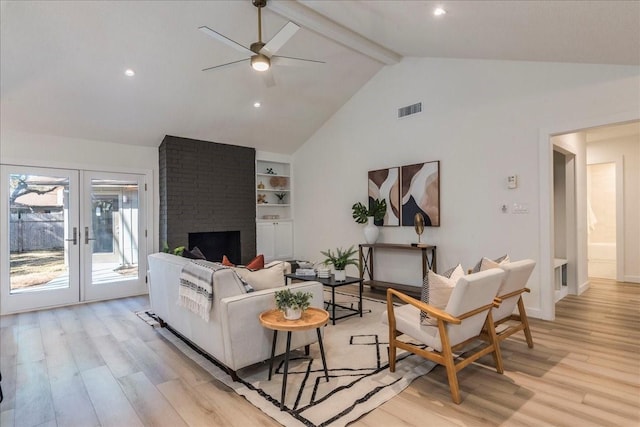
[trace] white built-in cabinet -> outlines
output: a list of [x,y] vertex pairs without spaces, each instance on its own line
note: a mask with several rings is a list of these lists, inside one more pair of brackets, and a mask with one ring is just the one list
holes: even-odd
[[277,259],[293,259],[293,218],[291,205],[292,191],[291,167],[290,162],[270,160],[258,158],[256,162],[256,248],[258,254],[263,254],[267,262]]
[[292,221],[258,222],[256,227],[257,241],[257,253],[263,253],[266,262],[276,259],[289,259],[293,258],[293,226]]

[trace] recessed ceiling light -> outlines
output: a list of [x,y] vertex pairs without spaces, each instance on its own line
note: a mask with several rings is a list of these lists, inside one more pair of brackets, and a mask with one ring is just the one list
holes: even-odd
[[441,7],[436,7],[438,8],[434,9],[433,14],[436,16],[441,16],[446,14],[447,13],[446,10]]
[[126,69],[124,72],[125,75],[129,77],[131,77],[135,76],[135,71],[131,69]]
[[260,108],[261,107],[261,103],[259,102],[254,102],[253,106],[256,108]]

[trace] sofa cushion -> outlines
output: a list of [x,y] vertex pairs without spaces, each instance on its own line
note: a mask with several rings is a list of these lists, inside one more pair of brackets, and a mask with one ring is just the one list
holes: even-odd
[[[460,263],[441,275],[435,273],[430,269],[424,279],[421,295],[421,301],[440,309],[445,309],[450,297],[451,293],[459,278],[464,277],[464,271]],[[432,324],[429,317],[426,312],[421,312],[420,316],[422,324]]]
[[269,289],[282,286],[284,285],[285,264],[282,260],[278,262],[274,262],[262,269],[258,270],[252,270],[245,267],[234,267],[234,269],[239,276],[256,290]]

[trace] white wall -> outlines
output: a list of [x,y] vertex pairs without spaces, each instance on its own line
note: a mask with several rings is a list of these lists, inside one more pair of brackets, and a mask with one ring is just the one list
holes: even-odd
[[[295,210],[295,245],[297,258],[320,260],[319,250],[362,243],[362,228],[352,220],[350,206],[357,201],[365,201],[367,196],[366,171],[432,160],[441,160],[441,228],[427,228],[424,236],[428,242],[438,246],[438,268],[440,272],[460,261],[466,269],[483,256],[496,257],[508,253],[513,259],[532,258],[540,262],[541,253],[545,254],[543,275],[537,267],[529,284],[533,292],[525,297],[530,316],[541,316],[549,300],[540,288],[549,286],[551,249],[541,248],[540,234],[551,232],[542,229],[541,222],[550,222],[538,211],[541,206],[539,145],[541,131],[596,117],[610,116],[622,111],[640,111],[640,73],[638,67],[470,60],[407,58],[400,63],[383,69],[313,135],[294,155],[294,173],[296,177]],[[417,240],[412,227],[384,227],[380,242],[408,243]],[[381,270],[392,269],[398,277],[413,278],[419,268],[416,261],[399,256]],[[423,102],[423,114],[397,120],[397,107]],[[513,174],[519,175],[519,188],[507,190],[506,177]],[[529,214],[511,213],[513,203],[527,204]],[[505,215],[499,208],[506,203],[511,209]],[[569,132],[577,128],[560,128]]]
[[146,174],[150,180],[148,192],[153,209],[149,214],[149,235],[154,240],[150,242],[150,248],[157,248],[159,199],[158,194],[158,149],[154,147],[146,147],[96,141],[8,131],[3,131],[0,135],[0,163],[32,166],[89,170]]
[[637,134],[636,136],[632,136],[588,143],[587,148],[587,164],[615,162],[622,157],[624,170],[623,178],[624,198],[624,254],[623,277],[624,281],[640,283],[640,159],[640,140]]

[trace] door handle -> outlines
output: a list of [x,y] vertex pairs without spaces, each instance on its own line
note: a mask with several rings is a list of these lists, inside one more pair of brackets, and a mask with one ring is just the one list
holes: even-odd
[[73,227],[72,236],[74,236],[70,239],[65,239],[65,241],[72,241],[73,243],[73,245],[77,245],[78,238],[77,233],[78,232],[77,227]]
[[90,240],[97,240],[94,238],[90,238],[89,235],[89,226],[85,227],[85,244],[88,244]]

